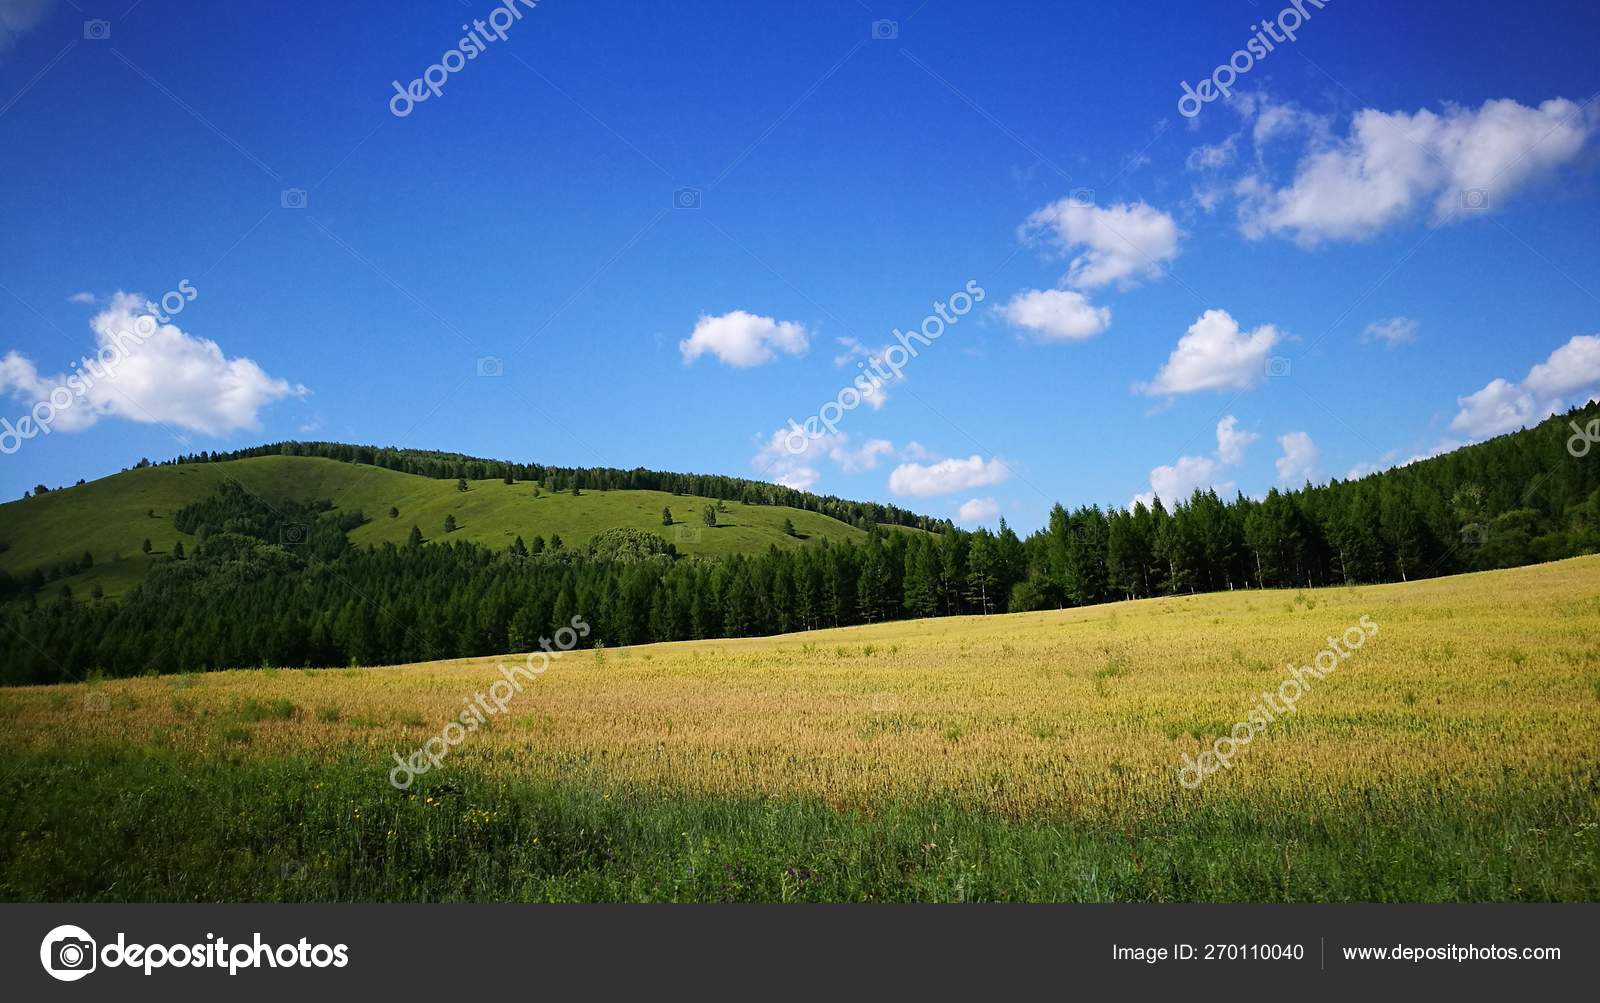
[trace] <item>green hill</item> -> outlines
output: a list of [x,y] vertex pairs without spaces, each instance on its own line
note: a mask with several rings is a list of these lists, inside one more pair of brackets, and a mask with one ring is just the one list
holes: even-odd
[[[502,478],[470,480],[464,493],[455,481],[312,456],[267,455],[234,460],[143,467],[0,506],[0,571],[19,576],[91,554],[94,567],[63,579],[81,597],[97,583],[112,597],[141,581],[152,559],[169,553],[178,541],[191,548],[194,542],[172,526],[173,512],[206,497],[231,478],[265,501],[330,502],[341,512],[361,511],[369,520],[349,534],[358,546],[405,542],[413,524],[430,540],[443,539],[445,517],[453,516],[457,529],[448,536],[499,549],[522,537],[559,535],[568,546],[579,546],[601,531],[621,526],[656,533],[687,555],[719,556],[817,544],[821,540],[860,542],[866,532],[830,516],[797,508],[723,500],[716,528],[706,527],[702,515],[713,498],[662,491],[583,489],[578,496],[527,481],[505,484]],[[671,508],[674,526],[663,525],[662,509]],[[792,523],[798,538],[784,533],[785,519]],[[151,542],[151,556],[141,552],[146,539]]]

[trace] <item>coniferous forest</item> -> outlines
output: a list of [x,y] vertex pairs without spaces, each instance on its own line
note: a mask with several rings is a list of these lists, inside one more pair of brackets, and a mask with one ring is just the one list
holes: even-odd
[[[267,503],[234,484],[177,512],[174,524],[194,542],[155,564],[142,584],[118,600],[74,596],[42,575],[0,579],[1,612],[10,640],[0,657],[0,679],[9,684],[231,667],[374,665],[525,651],[575,615],[592,625],[591,638],[606,645],[770,634],[908,618],[1023,611],[1192,592],[1388,582],[1533,563],[1600,551],[1600,464],[1567,451],[1573,428],[1600,417],[1598,404],[1528,429],[1367,477],[1228,501],[1209,491],[1149,507],[1052,509],[1047,525],[1022,539],[1008,525],[968,532],[891,507],[826,499],[739,479],[552,468],[322,444],[266,447],[387,465],[432,477],[492,476],[502,469],[558,487],[572,480],[590,487],[651,487],[835,512],[869,528],[868,539],[712,559],[681,557],[664,538],[637,530],[607,530],[579,549],[535,536],[497,552],[472,543],[428,540],[415,528],[408,543],[368,549],[353,547],[345,535],[369,516],[320,504]],[[247,452],[186,457],[184,462],[214,462],[251,455]]]

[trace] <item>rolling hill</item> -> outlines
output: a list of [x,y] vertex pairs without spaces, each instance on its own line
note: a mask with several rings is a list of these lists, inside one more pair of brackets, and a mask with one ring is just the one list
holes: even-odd
[[[172,525],[173,512],[210,495],[229,479],[266,501],[332,502],[337,511],[363,513],[369,521],[350,532],[351,542],[363,546],[405,542],[413,524],[431,541],[444,537],[444,520],[451,515],[458,529],[448,536],[497,549],[510,545],[515,538],[559,535],[568,546],[579,546],[606,529],[629,528],[657,533],[686,555],[719,556],[817,544],[820,540],[860,542],[867,533],[828,515],[792,507],[723,501],[717,528],[705,527],[702,514],[713,498],[652,490],[551,491],[526,480],[507,485],[501,478],[472,479],[463,493],[455,481],[313,456],[266,455],[224,461],[140,467],[91,482],[0,505],[0,571],[19,576],[91,553],[94,567],[62,580],[82,596],[98,582],[108,596],[117,596],[142,580],[151,562],[171,552],[175,543],[194,543]],[[663,525],[663,508],[671,508],[674,526]],[[784,533],[785,519],[792,523],[798,537]],[[141,551],[146,538],[152,544],[149,556]]]

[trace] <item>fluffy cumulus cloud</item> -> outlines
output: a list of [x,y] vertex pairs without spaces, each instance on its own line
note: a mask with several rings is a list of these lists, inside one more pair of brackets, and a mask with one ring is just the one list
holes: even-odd
[[957,519],[964,524],[977,524],[989,522],[997,517],[1000,512],[1000,506],[992,497],[971,498],[961,504],[957,511]]
[[857,473],[876,469],[881,458],[894,454],[893,444],[887,439],[870,439],[857,446],[851,446],[847,436],[842,433],[835,437],[828,450],[828,455],[844,473]]
[[678,343],[684,363],[688,364],[709,353],[726,365],[738,368],[749,368],[773,361],[780,354],[801,355],[809,348],[809,339],[806,329],[800,324],[752,314],[740,309],[717,316],[701,315],[689,338]]
[[1126,289],[1141,280],[1159,277],[1167,264],[1178,255],[1180,234],[1173,217],[1142,202],[1097,207],[1067,197],[1032,213],[1020,228],[1020,235],[1026,242],[1051,244],[1072,259],[1062,285],[1088,291],[1113,284]]
[[1296,486],[1312,478],[1320,458],[1320,452],[1309,435],[1301,430],[1280,436],[1277,440],[1282,452],[1275,462],[1278,482],[1290,486]]
[[[1391,112],[1364,109],[1354,116],[1348,134],[1336,138],[1312,129],[1291,181],[1279,188],[1259,172],[1243,178],[1234,189],[1240,200],[1240,229],[1249,239],[1283,235],[1307,246],[1333,240],[1363,240],[1427,207],[1435,223],[1496,208],[1528,186],[1551,176],[1557,169],[1576,160],[1596,130],[1596,114],[1573,101],[1557,97],[1532,108],[1509,99],[1490,100],[1475,109],[1449,104],[1440,111]],[[1284,127],[1280,116],[1267,131]],[[1257,117],[1258,135],[1267,120]]]
[[[813,440],[800,435],[791,440],[791,429],[787,427],[774,431],[762,444],[751,462],[760,475],[776,483],[800,490],[814,490],[823,479],[821,468],[824,460],[830,461],[840,473],[855,474],[876,470],[885,459],[897,457],[908,460],[928,456],[925,449],[915,442],[898,451],[888,439],[875,438],[856,443],[847,433],[825,434]],[[798,452],[791,451],[789,445],[796,445]]]
[[929,464],[909,462],[898,465],[891,473],[888,486],[893,494],[927,497],[949,494],[1002,483],[1009,478],[1010,472],[1004,462],[996,458],[985,461],[980,455],[975,454],[965,459],[952,458]]
[[215,436],[258,427],[260,409],[283,398],[308,394],[307,388],[269,375],[250,358],[227,357],[215,341],[190,335],[171,322],[161,323],[154,317],[157,306],[139,295],[119,292],[90,321],[96,348],[68,374],[41,375],[33,362],[13,350],[0,359],[0,391],[27,404],[54,401],[53,430],[69,431],[89,427],[105,416],[164,425]]
[[1259,438],[1257,434],[1238,429],[1235,416],[1229,415],[1221,419],[1216,427],[1217,455],[1221,462],[1230,465],[1242,464],[1245,447]]
[[1419,325],[1416,320],[1401,316],[1397,316],[1385,320],[1370,322],[1363,332],[1362,342],[1383,342],[1389,349],[1415,340]]
[[1551,354],[1546,361],[1533,367],[1523,381],[1523,386],[1532,393],[1547,397],[1559,397],[1595,387],[1600,381],[1600,335],[1575,336]]
[[1065,290],[1029,290],[1017,294],[1005,306],[998,308],[1005,319],[1014,327],[1033,332],[1042,341],[1070,341],[1087,339],[1106,330],[1111,320],[1110,307],[1095,307],[1082,293]]
[[750,462],[760,475],[779,485],[810,492],[822,478],[815,461],[831,449],[837,436],[824,436],[817,440],[807,440],[806,448],[798,453],[790,451],[786,443],[791,431],[786,427],[773,431]]
[[1520,384],[1498,377],[1474,393],[1458,398],[1460,409],[1451,424],[1452,430],[1476,438],[1500,435],[1533,424],[1573,403],[1589,399],[1600,385],[1600,335],[1575,336],[1557,349],[1544,361],[1532,367]]
[[1135,389],[1152,396],[1186,394],[1200,391],[1250,388],[1265,374],[1270,350],[1284,338],[1275,326],[1266,324],[1246,333],[1226,310],[1207,310],[1187,331],[1153,381],[1138,385]]
[[1150,473],[1150,490],[1136,495],[1128,505],[1142,504],[1150,508],[1158,496],[1168,505],[1189,498],[1196,489],[1214,489],[1221,495],[1234,494],[1237,485],[1232,481],[1220,481],[1219,477],[1226,468],[1243,463],[1245,448],[1260,436],[1239,429],[1236,417],[1229,414],[1219,421],[1215,430],[1217,449],[1210,456],[1182,456],[1174,463],[1153,468]]

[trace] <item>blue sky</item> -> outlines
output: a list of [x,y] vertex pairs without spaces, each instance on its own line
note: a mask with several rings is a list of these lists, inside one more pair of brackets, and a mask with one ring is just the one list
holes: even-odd
[[[351,5],[0,0],[0,346],[4,417],[14,425],[111,332],[187,281],[181,312],[0,462],[0,497],[108,474],[139,459],[300,437],[401,445],[561,464],[606,464],[757,476],[975,522],[1038,526],[1052,502],[1113,504],[1208,484],[1249,494],[1387,465],[1496,433],[1592,395],[1600,382],[1600,118],[1594,101],[1600,9],[1563,3],[1454,3],[1448,13],[1359,0],[1303,2],[1308,18],[1275,0],[1183,4],[705,3],[668,6],[549,0],[502,15],[478,0]],[[972,281],[986,295],[884,387],[796,457],[774,435],[837,398],[857,367]],[[1177,100],[1248,43],[1262,18],[1295,29],[1191,119]],[[508,26],[402,118],[389,99],[461,42],[472,19]]]

